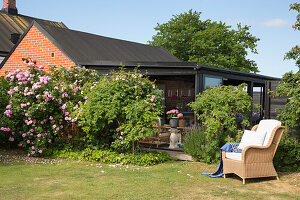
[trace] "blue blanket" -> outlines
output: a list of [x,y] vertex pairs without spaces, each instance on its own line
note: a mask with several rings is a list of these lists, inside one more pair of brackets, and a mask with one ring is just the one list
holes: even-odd
[[238,143],[228,143],[226,144],[220,148],[220,161],[217,169],[216,172],[212,173],[207,173],[203,172],[202,175],[207,175],[213,178],[220,177],[224,176],[223,175],[223,166],[222,155],[222,151],[228,152],[232,152],[241,153],[241,149],[239,149],[236,147],[240,144]]

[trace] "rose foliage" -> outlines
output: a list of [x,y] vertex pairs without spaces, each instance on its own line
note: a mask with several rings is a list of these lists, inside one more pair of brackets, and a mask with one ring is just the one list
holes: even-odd
[[83,130],[86,134],[88,143],[95,143],[108,146],[119,151],[127,151],[131,149],[134,153],[137,140],[143,139],[147,136],[152,136],[155,132],[152,127],[152,124],[156,124],[162,112],[162,91],[157,89],[152,81],[145,77],[136,70],[133,72],[125,72],[122,68],[119,72],[114,72],[109,76],[100,81],[98,85],[96,85],[88,96],[88,100],[82,107],[81,113],[79,117],[80,122],[83,126]]
[[12,146],[17,146],[22,147],[28,150],[28,156],[33,155],[39,155],[46,151],[57,138],[63,138],[69,141],[80,126],[76,117],[78,114],[80,105],[85,102],[87,98],[85,93],[82,89],[86,84],[94,82],[100,78],[95,71],[87,70],[83,68],[73,67],[70,69],[63,68],[58,69],[51,67],[49,72],[44,71],[42,67],[31,66],[25,71],[17,70],[13,72],[9,72],[5,77],[8,87],[6,97],[7,97],[2,124],[1,123],[0,134],[8,140]]

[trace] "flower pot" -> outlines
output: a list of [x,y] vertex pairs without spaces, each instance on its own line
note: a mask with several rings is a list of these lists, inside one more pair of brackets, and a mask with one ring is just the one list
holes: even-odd
[[173,128],[177,128],[178,126],[178,122],[179,118],[175,117],[174,117],[170,119],[169,123],[172,129]]
[[186,126],[186,122],[185,119],[181,118],[180,120],[179,118],[179,127],[185,127]]

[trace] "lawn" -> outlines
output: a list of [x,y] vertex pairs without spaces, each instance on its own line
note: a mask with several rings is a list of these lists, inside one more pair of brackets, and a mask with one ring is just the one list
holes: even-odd
[[247,184],[243,185],[241,180],[237,176],[232,176],[226,179],[220,178],[213,179],[206,176],[201,175],[201,172],[212,172],[218,165],[209,165],[198,162],[189,162],[173,161],[150,167],[109,165],[93,162],[87,162],[67,160],[41,159],[29,158],[17,155],[16,152],[0,150],[0,199],[99,199],[252,199],[300,199],[300,173],[290,173],[280,174],[280,182],[273,178],[253,179],[247,180]]

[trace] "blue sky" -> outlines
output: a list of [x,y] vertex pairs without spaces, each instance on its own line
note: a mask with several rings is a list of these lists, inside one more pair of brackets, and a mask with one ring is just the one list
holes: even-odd
[[235,28],[237,23],[242,23],[242,25],[251,25],[250,32],[254,35],[261,39],[258,43],[257,49],[259,54],[257,55],[249,54],[249,58],[256,62],[261,74],[278,77],[281,77],[284,73],[292,70],[295,72],[298,70],[293,61],[283,61],[284,54],[297,44],[300,44],[300,31],[294,31],[291,26],[295,22],[296,12],[289,10],[289,4],[297,0],[184,0],[122,0],[41,0],[17,0],[17,7],[20,14],[56,21],[62,21],[71,29],[87,32],[110,37],[143,43],[147,43],[155,33],[154,28],[158,23],[165,23],[175,14],[179,14],[187,11],[191,9],[202,12],[201,16],[203,20],[210,19],[214,21],[222,21]]

